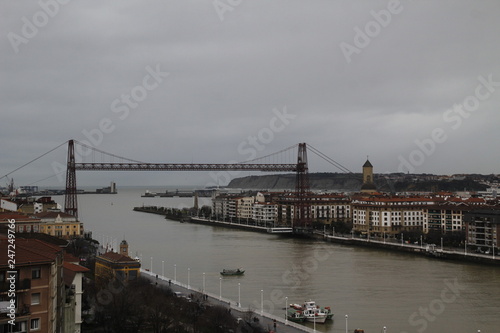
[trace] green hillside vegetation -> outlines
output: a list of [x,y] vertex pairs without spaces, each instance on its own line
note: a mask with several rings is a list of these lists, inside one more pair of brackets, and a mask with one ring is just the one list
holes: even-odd
[[[379,175],[375,174],[375,183],[379,191],[386,192],[422,191],[426,192],[447,191],[482,191],[488,187],[476,180],[479,176],[477,175],[466,177],[462,180],[425,180],[430,175],[412,175],[390,174]],[[309,177],[311,190],[359,191],[362,184],[362,173],[310,173]],[[232,179],[227,187],[234,188],[266,190],[294,190],[296,174],[276,174],[274,175],[250,176]]]

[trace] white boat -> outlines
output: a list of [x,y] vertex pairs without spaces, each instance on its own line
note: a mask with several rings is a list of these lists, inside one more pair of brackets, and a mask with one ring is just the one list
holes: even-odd
[[318,323],[325,323],[325,322],[327,318],[327,314],[319,309],[307,309],[303,311],[304,318],[305,316],[306,321]]
[[308,301],[304,303],[303,308],[303,314],[307,321],[312,322],[321,323],[325,323],[325,322],[329,316],[329,312],[328,312],[316,305],[317,304],[313,301]]

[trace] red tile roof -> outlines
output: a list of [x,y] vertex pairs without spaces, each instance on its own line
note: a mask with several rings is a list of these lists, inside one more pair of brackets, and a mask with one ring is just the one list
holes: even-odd
[[40,221],[40,219],[17,212],[0,212],[0,221],[8,222],[6,220],[13,219],[17,221]]
[[73,284],[75,276],[78,272],[84,273],[90,270],[86,268],[81,266],[66,262],[63,262],[63,277],[65,285],[69,287]]
[[129,257],[118,253],[112,252],[109,252],[105,253],[100,256],[99,257],[110,260],[116,262],[122,262],[135,261],[135,260]]
[[[63,250],[57,246],[35,239],[23,239],[19,238],[15,240],[15,266],[33,265],[52,262],[56,260],[57,256],[62,253]],[[0,239],[0,253],[7,254],[9,244],[8,239]],[[7,267],[9,258],[5,255],[0,255],[0,267]]]
[[67,262],[63,262],[63,268],[74,272],[84,272],[91,271],[87,268],[82,266]]
[[35,216],[42,219],[48,218],[55,219],[59,216],[62,218],[75,218],[74,216],[63,212],[46,211],[48,212],[42,212],[34,214],[34,216]]
[[73,263],[77,262],[76,263],[80,262],[79,258],[76,257],[69,253],[64,253],[64,262]]

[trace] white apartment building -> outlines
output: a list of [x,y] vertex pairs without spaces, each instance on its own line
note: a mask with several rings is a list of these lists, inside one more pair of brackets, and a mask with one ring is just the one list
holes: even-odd
[[262,225],[270,225],[274,226],[277,221],[277,216],[278,208],[277,204],[261,202],[263,203],[255,203],[253,206],[253,211],[252,218],[257,224]]
[[364,233],[370,232],[377,233],[395,234],[406,231],[411,231],[422,230],[424,223],[424,217],[426,213],[426,208],[434,203],[432,199],[424,197],[412,197],[406,198],[390,197],[372,197],[368,198],[363,198],[353,199],[351,206],[352,212],[353,230]]

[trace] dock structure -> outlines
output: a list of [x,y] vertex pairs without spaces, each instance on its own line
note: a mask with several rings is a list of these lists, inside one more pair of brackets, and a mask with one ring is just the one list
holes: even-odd
[[267,231],[269,233],[282,233],[280,234],[289,233],[293,233],[293,228],[289,227],[278,227],[274,228],[268,228]]
[[196,217],[192,217],[189,222],[202,224],[209,225],[214,225],[251,231],[255,231],[264,233],[281,234],[290,234],[294,233],[293,228],[289,227],[265,227],[253,224],[246,224],[243,222],[221,221],[215,220]]

